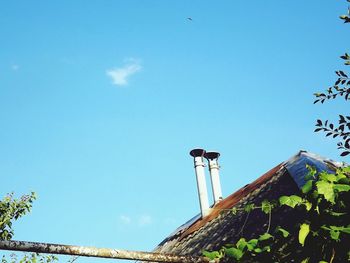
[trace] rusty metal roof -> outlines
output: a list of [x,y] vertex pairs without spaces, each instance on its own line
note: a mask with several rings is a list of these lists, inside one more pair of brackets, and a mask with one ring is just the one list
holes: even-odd
[[[342,164],[305,151],[301,151],[288,160],[278,165],[251,183],[245,186],[233,193],[211,208],[210,214],[202,219],[199,214],[181,226],[173,233],[161,242],[154,251],[161,253],[172,253],[180,255],[200,255],[203,250],[213,250],[221,248],[224,244],[233,243],[239,239],[243,234],[247,237],[259,234],[264,233],[268,221],[267,214],[252,212],[247,219],[246,214],[239,209],[249,203],[260,204],[264,199],[273,200],[282,195],[289,195],[297,193],[304,182],[304,177],[307,173],[306,164],[313,166],[319,171],[325,170],[330,171]],[[291,212],[283,208],[278,214],[278,216],[274,216],[273,224],[282,226],[286,224],[288,220],[282,220],[286,214]],[[234,207],[241,211],[235,215],[230,211]],[[243,222],[246,227],[242,228]]]

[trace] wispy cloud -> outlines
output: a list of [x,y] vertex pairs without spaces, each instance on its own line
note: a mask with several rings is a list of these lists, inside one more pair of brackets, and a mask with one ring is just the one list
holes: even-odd
[[124,61],[124,66],[117,68],[113,68],[106,71],[107,76],[111,77],[112,81],[113,84],[119,86],[123,86],[127,85],[130,77],[141,70],[142,68],[140,61],[132,58],[128,59]]
[[141,215],[139,216],[133,217],[124,214],[119,216],[119,222],[124,225],[129,225],[133,226],[144,227],[153,223],[152,217],[150,215],[146,214]]
[[131,222],[131,218],[128,216],[124,215],[120,215],[119,217],[119,221],[120,219],[121,223],[126,224],[130,224]]
[[164,221],[164,223],[168,225],[172,225],[176,224],[176,219],[174,218],[165,218]]
[[138,220],[138,225],[141,227],[148,225],[152,223],[152,219],[151,216],[147,215],[141,215]]
[[12,64],[11,67],[12,70],[15,71],[19,70],[19,65],[15,64]]

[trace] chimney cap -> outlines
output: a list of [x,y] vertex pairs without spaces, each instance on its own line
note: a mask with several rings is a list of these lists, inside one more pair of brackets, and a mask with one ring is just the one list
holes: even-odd
[[211,160],[218,159],[220,155],[220,153],[215,151],[209,151],[205,153],[204,157],[209,160]]
[[203,157],[205,155],[206,151],[203,149],[194,149],[190,151],[190,155],[193,157]]

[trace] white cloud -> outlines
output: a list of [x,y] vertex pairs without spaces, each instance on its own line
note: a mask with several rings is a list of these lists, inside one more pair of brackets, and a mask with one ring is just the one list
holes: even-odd
[[119,218],[118,217],[120,223],[124,225],[135,225],[139,227],[143,227],[151,224],[152,222],[153,221],[151,216],[146,214],[142,215],[141,215],[135,218],[133,218],[127,215],[120,215]]
[[176,224],[176,219],[174,218],[165,218],[164,223],[168,225],[172,225]]
[[140,227],[148,225],[152,223],[152,219],[151,216],[147,215],[144,215],[140,216],[138,220],[138,224]]
[[11,64],[11,68],[13,71],[17,71],[19,69],[19,65],[15,64],[13,64],[12,66]]
[[139,60],[133,59],[131,58],[124,61],[125,65],[123,67],[115,68],[106,71],[107,76],[111,77],[112,79],[112,83],[118,86],[123,86],[127,85],[130,77],[141,70],[143,68],[142,67]]
[[130,224],[131,222],[131,218],[128,216],[124,215],[120,215],[119,218],[120,221],[124,224]]

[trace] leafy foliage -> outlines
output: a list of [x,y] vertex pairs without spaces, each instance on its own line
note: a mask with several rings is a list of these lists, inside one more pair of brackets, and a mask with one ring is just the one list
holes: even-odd
[[14,230],[12,229],[12,225],[13,221],[18,219],[27,213],[30,212],[33,201],[37,198],[34,192],[30,193],[32,194],[22,196],[21,198],[17,199],[13,198],[13,193],[9,194],[3,198],[0,202],[0,240],[10,240],[14,234]]
[[299,195],[281,196],[277,202],[264,200],[260,206],[254,205],[248,205],[249,208],[242,208],[244,212],[248,213],[253,209],[259,210],[263,213],[270,214],[276,210],[285,207],[292,209],[289,215],[293,216],[293,210],[304,215],[301,217],[289,218],[294,220],[298,218],[291,229],[285,229],[278,225],[272,232],[269,226],[265,233],[255,238],[247,240],[243,237],[238,240],[235,244],[226,245],[218,251],[210,252],[206,251],[202,254],[212,260],[228,259],[233,262],[289,262],[293,259],[293,262],[345,262],[349,261],[350,249],[349,245],[350,239],[350,167],[340,168],[333,173],[322,172],[318,174],[314,168],[309,167],[309,172],[306,178],[308,179],[302,188]]
[[[319,132],[322,131],[326,133],[326,137],[331,136],[334,138],[341,138],[341,141],[337,143],[338,149],[342,150],[341,156],[345,156],[350,154],[350,116],[339,115],[338,126],[328,121],[329,120],[323,121],[318,119],[315,126],[316,126],[315,132]],[[327,89],[326,93],[315,93],[316,99],[313,103],[324,103],[325,100],[332,99],[343,96],[345,100],[350,100],[350,79],[347,74],[340,70],[336,72],[338,78],[333,86]],[[341,57],[347,59],[346,64],[350,66],[350,56],[346,53]]]
[[[340,70],[339,71],[335,71],[335,72],[338,77],[333,86],[329,87],[324,93],[313,93],[316,98],[316,99],[313,104],[319,103],[319,102],[323,104],[326,100],[333,99],[337,98],[342,96],[345,100],[349,100],[350,92],[349,90],[350,80],[348,76],[344,71]],[[347,58],[346,65],[349,65],[350,61],[350,57],[346,52],[345,55],[340,57],[346,57]]]
[[[328,121],[329,120],[323,121],[318,119],[315,126],[316,126],[315,132],[319,132],[321,131],[325,133],[326,137],[331,136],[334,138],[338,137],[341,140],[337,143],[338,149],[342,150],[341,156],[345,156],[350,154],[350,116],[339,115],[339,119],[337,125]],[[337,76],[335,83],[324,92],[318,93],[314,93],[315,99],[314,104],[319,103],[323,104],[326,100],[335,99],[339,97],[343,97],[346,101],[350,100],[350,79],[348,74],[341,70],[335,72]],[[350,65],[350,55],[346,53],[340,57],[344,62],[345,65]],[[339,16],[345,23],[350,23],[350,8],[349,6],[347,15]],[[350,2],[350,0],[346,1]]]
[[58,261],[58,258],[56,256],[50,255],[43,255],[36,253],[30,253],[24,254],[24,256],[19,259],[15,253],[11,254],[9,259],[8,259],[4,256],[2,257],[1,262],[2,263],[53,263],[57,261]]
[[[14,231],[12,227],[14,221],[17,220],[26,214],[31,211],[32,205],[37,195],[33,192],[28,195],[24,195],[18,199],[14,198],[13,192],[5,196],[0,202],[0,240],[11,240],[14,234]],[[25,253],[20,258],[16,253],[12,253],[8,259],[4,254],[1,259],[1,263],[53,263],[59,260],[57,257],[52,255],[43,255],[36,253]],[[67,263],[72,263],[77,259],[74,257]]]

